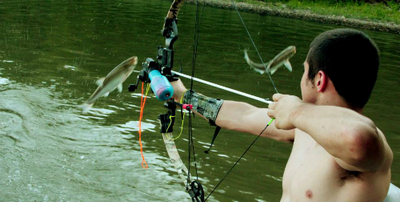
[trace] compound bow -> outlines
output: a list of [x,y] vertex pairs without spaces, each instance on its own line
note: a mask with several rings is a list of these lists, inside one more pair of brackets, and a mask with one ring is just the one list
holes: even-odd
[[[204,191],[200,182],[198,181],[197,168],[196,169],[197,180],[191,180],[190,164],[191,154],[194,150],[191,125],[191,115],[194,115],[191,110],[191,105],[183,103],[177,103],[170,100],[163,104],[168,110],[166,114],[159,115],[158,119],[160,120],[162,137],[166,147],[167,152],[172,163],[176,169],[186,188],[193,201],[202,202],[208,199],[208,198],[225,178],[233,169],[270,124],[272,123],[273,119],[271,120],[240,157],[222,179],[214,188],[206,198],[204,198]],[[136,84],[129,85],[129,91],[134,91],[139,84],[139,80],[145,83],[151,83],[152,90],[156,95],[157,99],[166,101],[171,98],[173,94],[173,90],[168,81],[174,81],[179,78],[172,72],[174,56],[173,45],[178,38],[177,17],[184,0],[174,0],[169,10],[162,30],[162,34],[165,38],[165,47],[158,46],[156,60],[148,57],[142,65],[142,69],[139,74]],[[172,134],[175,117],[176,106],[180,106],[182,110],[185,109],[189,111],[189,170],[184,164],[179,154]],[[195,38],[193,48],[193,53],[191,85],[190,90],[192,90],[193,85],[194,71],[197,49],[199,25],[198,21],[199,17],[199,12],[197,7],[196,17]],[[233,0],[232,3],[237,12],[262,63],[264,63],[258,50]],[[278,92],[269,72],[268,75],[274,87],[276,92]],[[152,76],[152,72],[156,72],[156,76]],[[195,155],[193,155],[194,160],[196,165]],[[214,134],[213,140],[217,136]]]

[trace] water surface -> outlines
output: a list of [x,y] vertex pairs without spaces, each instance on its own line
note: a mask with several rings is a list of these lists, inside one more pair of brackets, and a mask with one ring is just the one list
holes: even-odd
[[[1,184],[0,195],[1,201],[190,201],[183,185],[168,158],[159,131],[157,115],[164,112],[163,103],[150,96],[146,104],[143,127],[143,144],[149,169],[142,169],[138,135],[138,128],[140,97],[138,92],[111,93],[109,97],[100,99],[89,114],[83,114],[76,106],[84,102],[96,88],[95,81],[104,76],[120,62],[133,55],[139,56],[139,64],[149,57],[155,57],[157,46],[164,43],[160,31],[170,2],[162,0],[134,1],[50,1],[14,1],[0,4],[0,31],[0,173]],[[249,69],[243,58],[243,49],[249,49],[250,56],[256,59],[256,54],[236,13],[232,11],[206,7],[202,16],[196,70],[197,77],[262,97],[271,97],[275,91],[267,77],[256,73]],[[279,201],[281,193],[281,182],[283,171],[292,146],[261,137],[241,162],[212,196],[213,201]],[[291,61],[294,71],[291,73],[283,69],[274,74],[273,79],[279,91],[300,96],[299,82],[303,71],[302,66],[310,42],[319,33],[337,26],[284,18],[241,13],[263,57],[267,61],[289,45],[296,45],[298,52]],[[382,61],[377,84],[365,112],[385,134],[394,152],[395,160],[392,169],[394,183],[400,185],[400,162],[396,159],[400,155],[399,100],[400,35],[364,30],[379,45]],[[209,146],[214,129],[197,116],[194,120],[194,132],[199,176],[207,194],[212,189],[253,140],[254,136],[237,132],[222,130],[211,153],[206,156],[202,151]],[[184,4],[179,15],[179,39],[175,44],[176,70],[182,63],[183,73],[191,74],[195,5]],[[195,82],[194,89],[210,96],[248,102],[260,107],[266,105]],[[187,159],[187,133],[182,138],[176,141],[183,160]],[[135,72],[124,85],[135,82]]]

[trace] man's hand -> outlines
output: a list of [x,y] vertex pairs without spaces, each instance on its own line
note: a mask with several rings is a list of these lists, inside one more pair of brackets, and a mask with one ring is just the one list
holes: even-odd
[[269,104],[268,116],[272,118],[275,118],[275,125],[278,129],[282,129],[287,130],[294,129],[295,127],[293,123],[293,118],[296,113],[302,105],[304,105],[303,101],[299,98],[295,96],[279,94],[274,94],[273,97],[274,103]]
[[179,78],[177,81],[171,82],[171,84],[174,89],[174,94],[172,98],[174,99],[174,101],[179,103],[183,92],[185,92],[187,90],[185,86],[183,84]]

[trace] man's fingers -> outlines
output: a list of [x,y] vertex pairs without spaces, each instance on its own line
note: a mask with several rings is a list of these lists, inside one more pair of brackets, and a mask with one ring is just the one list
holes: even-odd
[[273,99],[275,102],[279,101],[282,97],[283,95],[278,93],[273,95]]
[[273,110],[269,110],[268,109],[267,114],[270,118],[275,118],[275,111]]
[[276,104],[277,103],[273,102],[269,104],[268,108],[271,109],[275,109]]

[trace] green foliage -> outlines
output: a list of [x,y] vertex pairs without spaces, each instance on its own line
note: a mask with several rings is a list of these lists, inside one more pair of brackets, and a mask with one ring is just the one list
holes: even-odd
[[400,12],[400,0],[395,0],[397,1],[392,0],[392,1],[387,2],[387,6],[395,12],[398,11],[396,12]]
[[[298,2],[308,2],[319,3],[324,2],[329,4],[348,3],[352,4],[371,3],[400,3],[400,0],[326,0],[322,1],[318,0],[298,0]],[[276,2],[285,3],[291,1],[289,0],[260,0],[258,1],[269,2]]]
[[280,8],[284,7],[290,9],[306,10],[317,14],[342,16],[346,17],[351,18],[381,22],[390,22],[400,24],[400,0],[326,0],[322,1],[318,0],[242,0],[248,3],[258,4],[263,3],[269,6]]

